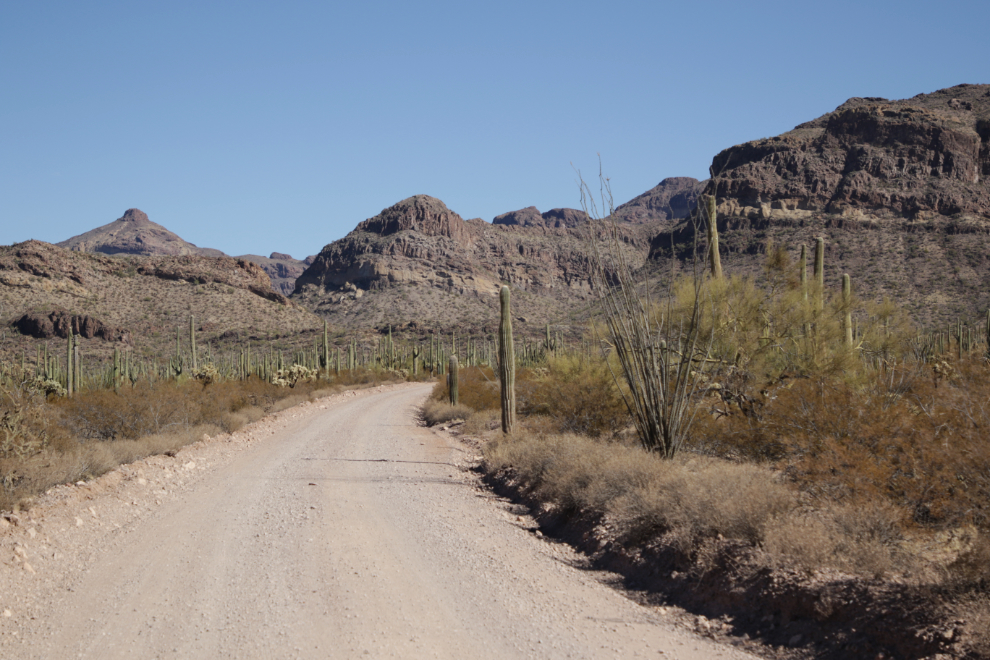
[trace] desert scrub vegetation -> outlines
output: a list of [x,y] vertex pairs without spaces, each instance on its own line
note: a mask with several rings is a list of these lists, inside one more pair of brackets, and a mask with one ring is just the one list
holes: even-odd
[[799,490],[790,485],[786,476],[766,465],[741,463],[685,452],[669,460],[660,460],[636,444],[598,440],[578,435],[541,435],[525,432],[495,438],[485,446],[483,471],[491,475],[501,474],[517,483],[523,492],[561,516],[599,519],[617,534],[619,542],[631,548],[660,540],[677,550],[684,565],[693,564],[709,543],[728,543],[753,550],[769,565],[798,566],[808,571],[832,568],[874,576],[920,569],[917,558],[898,542],[903,540],[896,513],[883,506],[862,508],[839,505],[820,507],[812,514]]
[[[612,437],[630,427],[631,419],[612,374],[601,356],[576,351],[544,356],[542,366],[517,368],[515,378],[517,405],[520,417],[528,420],[528,428],[536,425],[545,430],[560,433],[579,433],[594,437]],[[483,366],[459,369],[459,406],[449,406],[449,391],[446,379],[439,379],[423,409],[423,417],[430,426],[456,418],[466,419],[472,415],[486,416],[489,412],[501,410],[499,382],[492,368]],[[447,415],[442,419],[431,419],[438,414]]]

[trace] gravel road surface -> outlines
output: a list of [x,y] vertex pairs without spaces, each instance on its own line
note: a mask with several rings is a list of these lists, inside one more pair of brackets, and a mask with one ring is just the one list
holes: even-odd
[[753,657],[675,626],[661,611],[639,606],[605,584],[566,546],[540,538],[529,519],[482,488],[468,467],[477,457],[455,438],[417,426],[414,413],[431,387],[415,383],[340,394],[279,413],[235,434],[206,439],[170,457],[155,457],[121,468],[90,483],[54,488],[29,511],[0,524],[0,658],[677,658],[688,659]]

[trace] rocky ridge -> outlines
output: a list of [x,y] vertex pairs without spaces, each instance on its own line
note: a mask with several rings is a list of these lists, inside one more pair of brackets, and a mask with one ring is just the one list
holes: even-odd
[[541,214],[534,205],[520,210],[498,215],[493,219],[492,224],[497,225],[535,227],[564,228],[571,228],[576,227],[588,221],[588,215],[582,211],[568,208],[556,208]]
[[[58,246],[75,251],[114,255],[151,256],[186,256],[227,257],[222,251],[210,248],[200,248],[186,241],[166,228],[151,221],[145,213],[137,208],[127,209],[122,217],[113,222],[58,243]],[[272,252],[268,258],[258,255],[243,255],[235,258],[249,261],[259,265],[269,277],[272,287],[277,293],[286,296],[292,293],[296,279],[312,262],[313,257],[297,261],[287,254]]]

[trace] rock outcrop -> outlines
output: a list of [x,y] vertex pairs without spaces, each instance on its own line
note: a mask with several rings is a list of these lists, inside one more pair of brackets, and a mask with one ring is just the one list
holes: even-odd
[[164,227],[149,220],[148,215],[138,209],[127,209],[122,217],[108,224],[58,243],[57,246],[76,251],[107,254],[122,254],[146,256],[155,255],[165,255],[169,256],[192,255],[219,257],[226,256],[222,251],[208,248],[200,248],[184,240]]
[[127,331],[112,327],[95,318],[88,315],[71,314],[63,310],[56,310],[47,314],[36,312],[30,312],[23,315],[12,322],[12,326],[18,329],[22,334],[41,339],[62,338],[67,338],[70,330],[75,334],[87,339],[98,338],[108,341],[124,341],[128,340]]
[[899,101],[876,98],[852,98],[833,111],[780,136],[750,142],[724,150],[714,158],[711,168],[713,181],[706,192],[715,192],[722,215],[755,219],[800,219],[813,213],[854,218],[901,218],[917,220],[960,215],[990,216],[990,85],[963,85]]

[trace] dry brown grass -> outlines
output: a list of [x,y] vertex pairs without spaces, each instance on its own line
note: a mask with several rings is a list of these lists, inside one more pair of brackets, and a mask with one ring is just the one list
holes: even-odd
[[897,510],[885,503],[864,507],[825,503],[812,507],[803,501],[802,494],[781,475],[768,467],[688,454],[664,461],[634,445],[595,440],[576,435],[538,435],[522,432],[513,437],[496,437],[484,449],[484,470],[490,474],[509,469],[532,497],[551,504],[564,515],[592,515],[609,521],[627,545],[645,544],[661,536],[689,557],[709,539],[724,539],[760,550],[770,565],[798,566],[810,571],[832,568],[872,577],[918,569],[919,562],[912,554],[901,531]]
[[430,398],[423,406],[421,410],[421,416],[428,426],[434,426],[456,420],[465,420],[469,418],[474,411],[469,407],[463,404],[453,405],[443,401],[437,401]]

